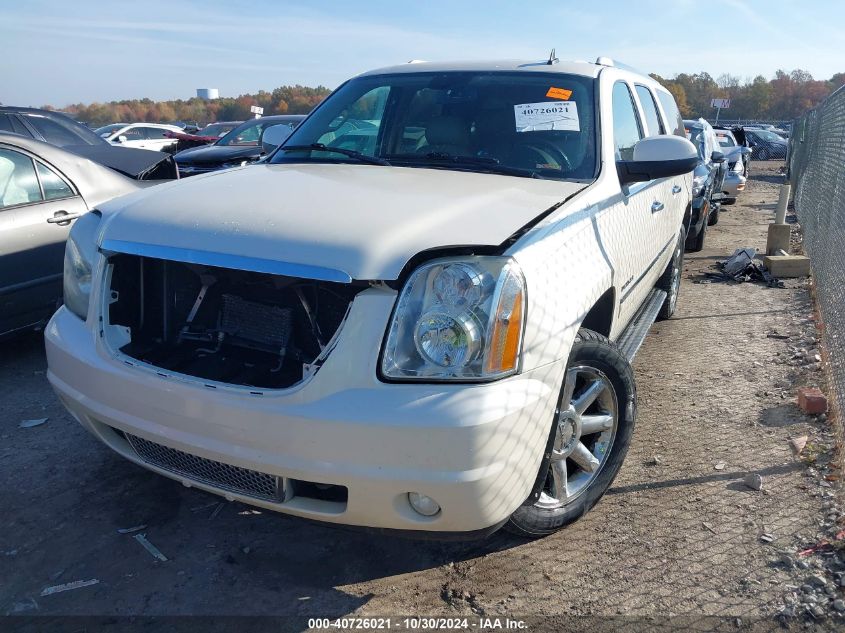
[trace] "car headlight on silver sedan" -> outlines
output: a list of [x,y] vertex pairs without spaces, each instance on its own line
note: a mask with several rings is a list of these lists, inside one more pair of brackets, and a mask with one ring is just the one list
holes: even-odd
[[385,379],[418,381],[481,381],[497,379],[516,373],[519,367],[526,306],[524,277],[517,263],[510,257],[479,256],[436,260],[422,265],[409,277],[398,299],[387,335],[381,363],[381,374]]
[[99,212],[95,211],[87,214],[75,221],[66,243],[64,262],[64,304],[69,310],[82,319],[86,321],[88,311],[92,282],[92,276],[97,254],[96,234],[101,218]]

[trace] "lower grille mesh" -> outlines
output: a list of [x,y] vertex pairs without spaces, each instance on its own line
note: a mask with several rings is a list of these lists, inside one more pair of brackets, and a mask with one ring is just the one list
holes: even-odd
[[126,433],[125,437],[138,456],[147,463],[208,485],[256,498],[274,501],[281,501],[280,494],[279,477],[210,460],[175,449]]

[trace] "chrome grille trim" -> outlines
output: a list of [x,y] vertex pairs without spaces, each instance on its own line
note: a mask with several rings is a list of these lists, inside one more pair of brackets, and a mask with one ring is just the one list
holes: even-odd
[[160,468],[198,482],[246,496],[277,502],[283,501],[282,494],[284,488],[281,484],[279,477],[265,473],[243,468],[204,458],[159,444],[124,432],[126,439],[139,458],[145,462]]

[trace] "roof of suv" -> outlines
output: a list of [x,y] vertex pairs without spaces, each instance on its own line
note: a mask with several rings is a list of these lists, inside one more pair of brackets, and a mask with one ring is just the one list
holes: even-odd
[[526,60],[502,60],[480,61],[427,62],[417,61],[368,71],[358,76],[363,76],[400,73],[465,71],[515,71],[572,74],[596,78],[604,66],[583,61],[560,61],[550,64],[546,61]]

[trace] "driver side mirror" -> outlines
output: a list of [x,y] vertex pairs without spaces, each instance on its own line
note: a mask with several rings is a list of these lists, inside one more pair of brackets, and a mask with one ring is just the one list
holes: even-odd
[[721,151],[715,150],[711,153],[711,161],[717,164],[722,164],[725,160],[725,155]]
[[741,149],[741,153],[744,155],[748,155],[752,154],[752,149],[749,147],[742,147]]
[[293,130],[288,124],[277,124],[263,130],[260,142],[263,153],[269,153],[273,151],[286,140]]
[[623,186],[636,182],[645,182],[659,178],[681,175],[693,171],[699,160],[696,148],[689,140],[677,136],[662,135],[642,139],[633,146],[632,160],[627,161],[623,160],[615,161],[620,182]]
[[114,139],[114,142],[119,143],[123,143],[127,142],[128,139],[126,135],[121,135]]

